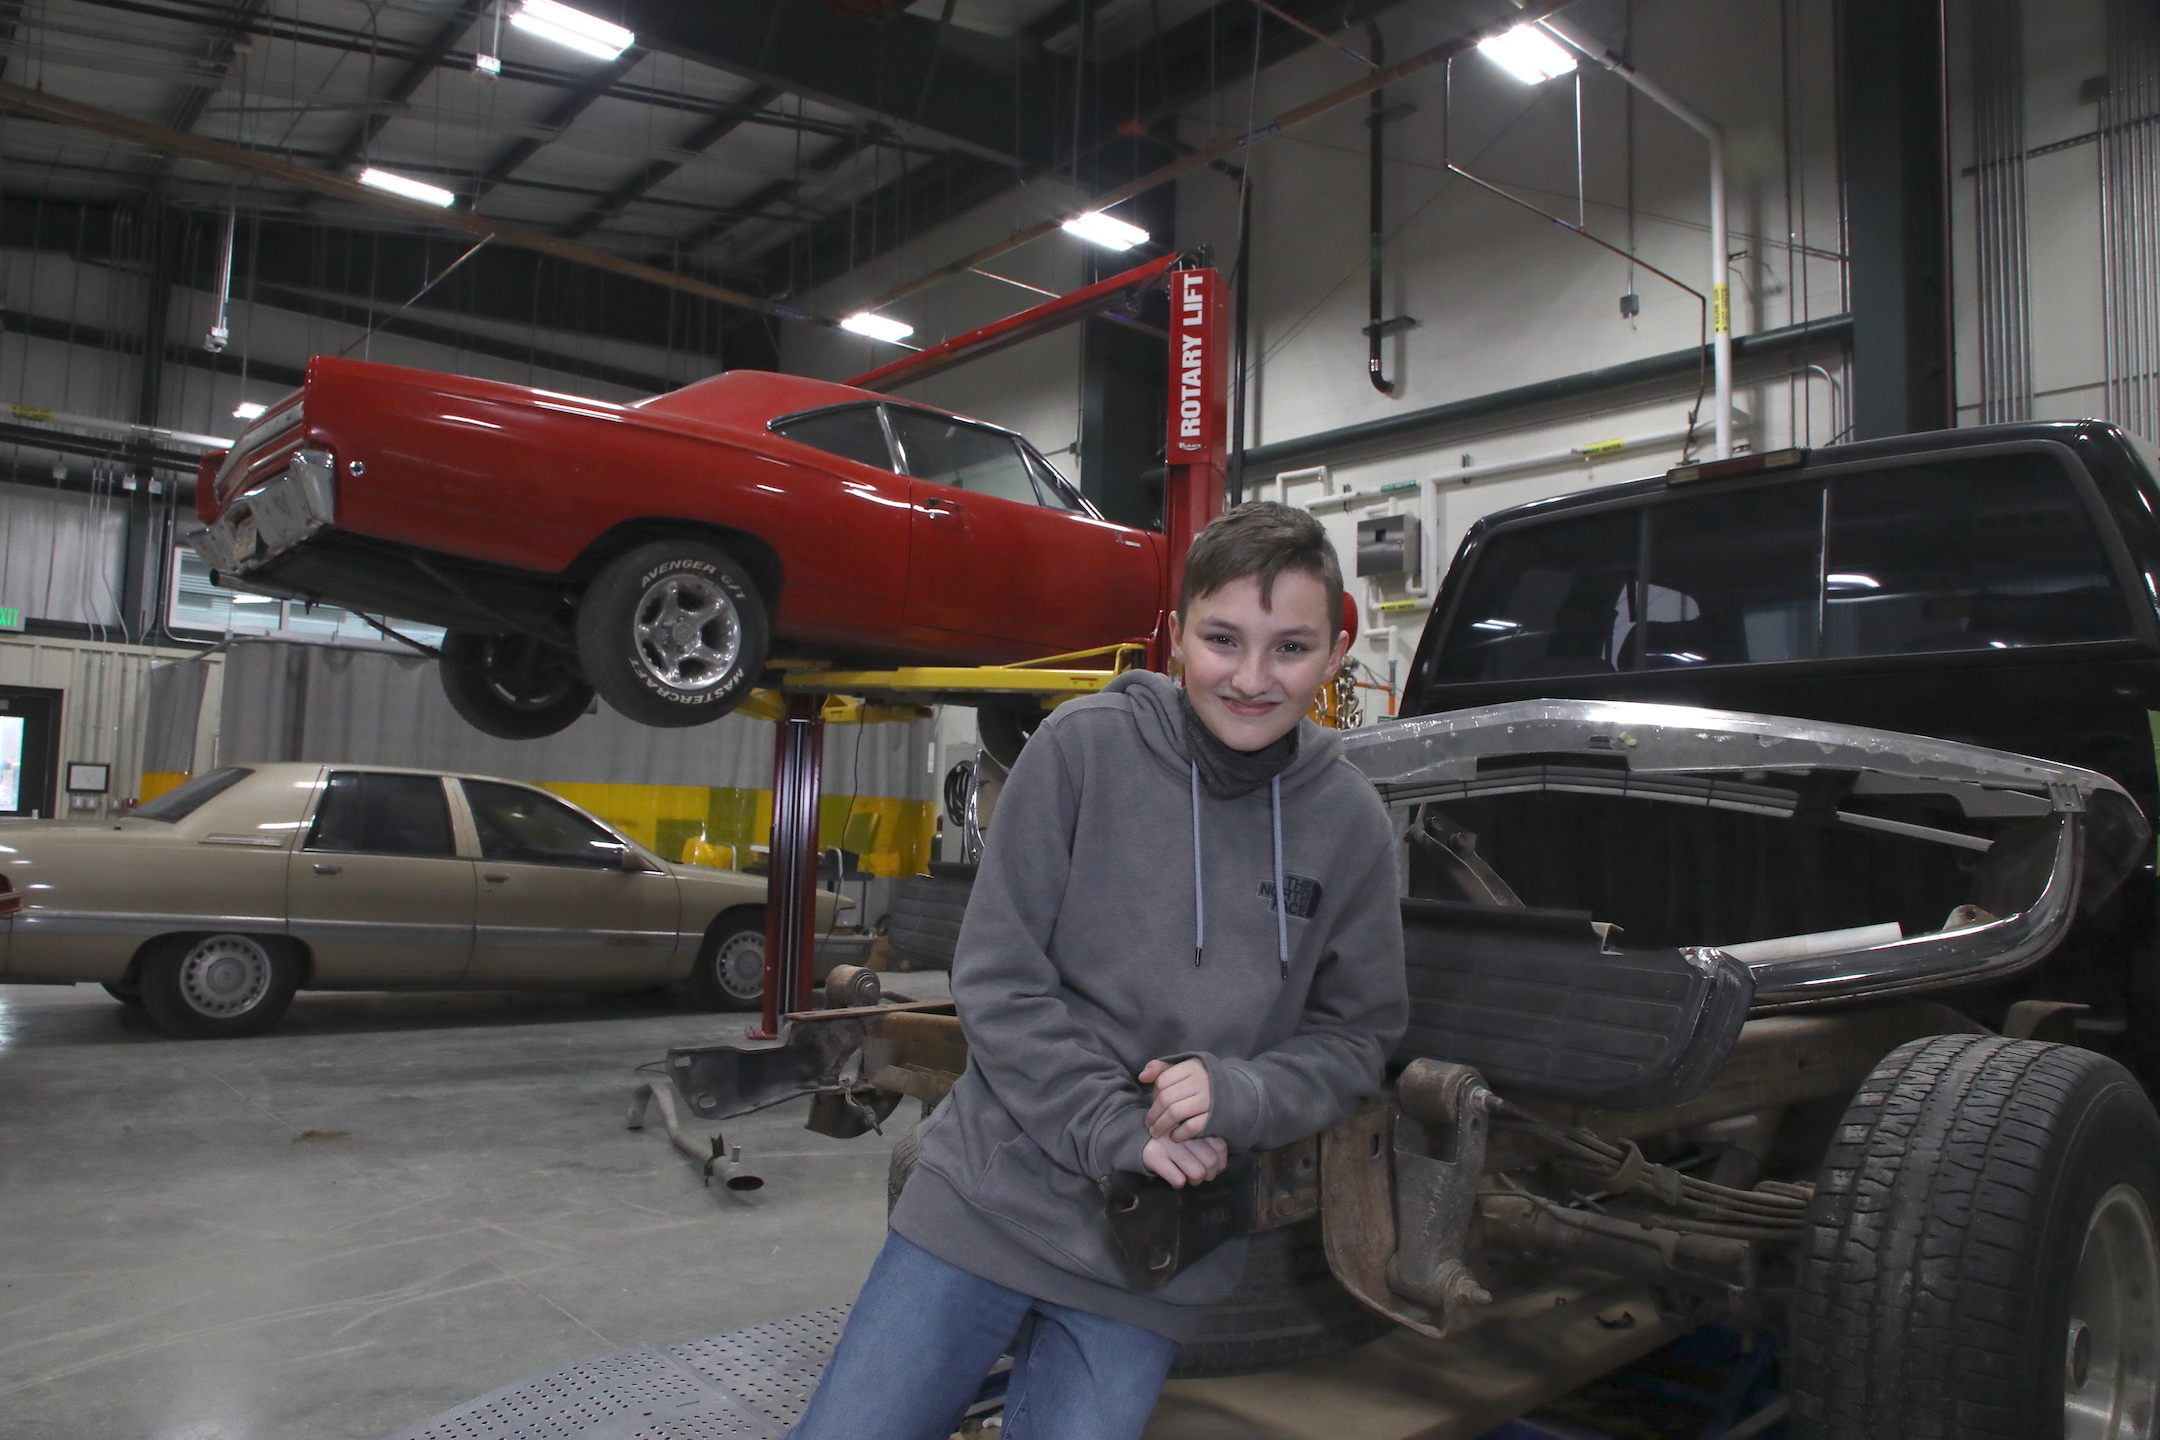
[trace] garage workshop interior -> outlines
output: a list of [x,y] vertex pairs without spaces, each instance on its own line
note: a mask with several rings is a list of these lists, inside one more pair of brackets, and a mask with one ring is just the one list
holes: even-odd
[[[1402,971],[1397,1042],[1319,1131],[1220,1149],[1218,1177],[1180,1189],[1032,1119],[980,1171],[1027,1151],[1087,1197],[1073,1229],[1134,1306],[1212,1274],[1143,1432],[1160,1440],[2160,1440],[2160,66],[2154,0],[0,0],[0,1437],[42,1440],[782,1440],[805,1415],[889,1227],[947,1174],[941,1119],[1097,1068],[1131,1134],[1194,1072],[1218,1108],[1268,1106],[1267,1049],[1139,1076],[1093,1026],[1108,993],[1057,958],[1056,913],[1119,914],[1181,1014],[1290,995],[1284,1034],[1348,1033],[1322,982]],[[1134,713],[1148,694],[1239,767],[1215,710],[1273,706],[1387,836],[1368,943],[1320,953],[1293,997],[1292,945],[1353,903],[1308,875],[1349,838],[1284,824],[1284,776],[1204,801],[1199,748],[1086,779],[1175,790],[1159,885],[1066,885],[1061,912],[1026,914],[1047,981],[1000,991],[1014,885],[1097,840],[1044,840],[1042,795],[1073,780],[1084,717]],[[1261,501],[1270,525],[1321,527],[1341,564],[1343,653],[1305,698],[1265,688],[1310,645],[1258,643],[1196,707],[1178,618],[1212,596],[1310,594],[1308,568],[1185,593],[1188,550],[1218,517]],[[1039,1398],[1036,1318],[924,1439],[1114,1434]],[[919,1396],[951,1337],[930,1309],[908,1326],[866,1322],[880,1404]],[[1263,879],[1203,853],[1204,803],[1274,848]],[[1032,1007],[1072,1038],[1018,1052],[983,1017]],[[1268,954],[1208,948],[1253,911]]]

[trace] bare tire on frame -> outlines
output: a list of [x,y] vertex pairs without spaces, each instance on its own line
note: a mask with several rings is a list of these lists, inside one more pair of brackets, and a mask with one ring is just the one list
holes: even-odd
[[2160,1403],[2160,1121],[2137,1082],[2116,1062],[2076,1047],[1970,1035],[1943,1035],[1910,1042],[1887,1056],[1855,1093],[1822,1164],[1799,1265],[1786,1373],[1799,1440],[2151,1440]]
[[770,625],[762,596],[740,566],[717,546],[695,541],[659,541],[638,546],[608,563],[585,589],[577,614],[577,649],[583,669],[602,699],[625,717],[649,726],[675,728],[705,724],[730,712],[749,696],[766,664]]
[[446,697],[458,715],[484,734],[506,739],[539,739],[565,730],[587,711],[595,691],[578,675],[571,655],[534,637],[514,634],[485,635],[454,630],[445,637],[437,672]]

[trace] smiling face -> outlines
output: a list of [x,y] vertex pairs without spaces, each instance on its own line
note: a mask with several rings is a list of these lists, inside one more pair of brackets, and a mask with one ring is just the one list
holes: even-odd
[[1349,639],[1330,612],[1326,588],[1318,577],[1293,569],[1277,575],[1265,605],[1258,577],[1243,576],[1191,601],[1186,614],[1172,614],[1173,651],[1183,661],[1186,688],[1194,708],[1210,731],[1235,751],[1258,751],[1289,733],[1310,708],[1321,685],[1339,670]]

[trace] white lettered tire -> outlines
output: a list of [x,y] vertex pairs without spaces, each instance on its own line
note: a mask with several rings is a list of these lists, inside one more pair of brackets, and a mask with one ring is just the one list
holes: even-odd
[[707,723],[729,713],[748,697],[766,666],[770,624],[763,597],[742,567],[718,547],[699,540],[649,542],[614,558],[591,581],[580,600],[576,630],[579,659],[587,678],[604,701],[629,719],[654,727],[679,728]]

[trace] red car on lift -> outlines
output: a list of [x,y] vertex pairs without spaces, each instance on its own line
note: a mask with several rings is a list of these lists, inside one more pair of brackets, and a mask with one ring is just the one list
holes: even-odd
[[746,698],[774,657],[808,655],[848,662],[1002,663],[1150,637],[1159,625],[1168,570],[1163,536],[1108,522],[1019,434],[850,386],[767,372],[733,371],[630,405],[387,365],[316,357],[301,388],[254,421],[230,450],[205,457],[196,491],[197,549],[214,572],[243,588],[447,627],[441,672],[451,704],[478,729],[505,738],[535,738],[566,728],[598,694],[623,715],[650,725],[688,726],[718,718]]

